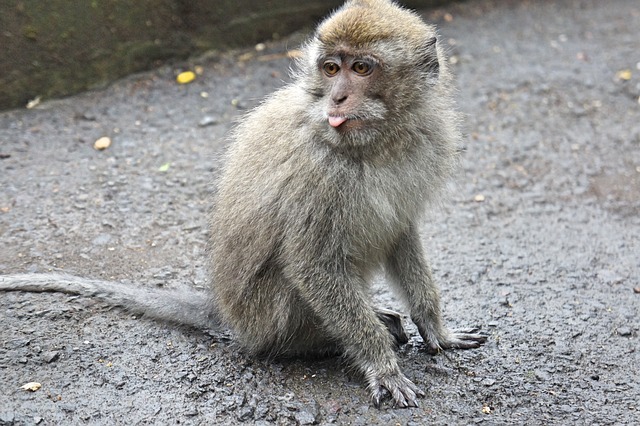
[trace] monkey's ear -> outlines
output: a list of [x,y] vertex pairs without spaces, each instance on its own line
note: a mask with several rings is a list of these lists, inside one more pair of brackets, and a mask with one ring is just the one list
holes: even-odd
[[437,79],[439,72],[439,64],[436,46],[437,41],[437,37],[432,37],[425,42],[421,49],[420,55],[421,57],[420,67],[430,78]]

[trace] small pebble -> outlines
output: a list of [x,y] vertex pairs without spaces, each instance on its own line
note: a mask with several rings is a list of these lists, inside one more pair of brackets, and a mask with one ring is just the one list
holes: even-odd
[[632,335],[632,331],[629,327],[623,326],[625,327],[619,327],[617,331],[617,334],[621,336],[630,336]]
[[60,353],[56,351],[48,351],[50,352],[45,352],[41,354],[41,359],[47,363],[51,363],[56,361],[59,359]]
[[198,126],[200,127],[204,127],[218,124],[218,120],[215,118],[211,116],[205,116],[199,121]]

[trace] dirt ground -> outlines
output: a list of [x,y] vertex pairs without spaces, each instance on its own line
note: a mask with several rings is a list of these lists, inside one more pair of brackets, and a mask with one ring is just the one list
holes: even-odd
[[[107,424],[350,424],[354,425],[483,424],[631,425],[640,423],[640,213],[640,3],[636,0],[495,1],[473,0],[423,12],[426,18],[438,24],[452,56],[459,84],[460,107],[467,115],[467,153],[448,202],[428,216],[422,233],[443,295],[446,319],[451,327],[479,326],[491,336],[483,349],[428,356],[414,327],[410,343],[400,350],[401,366],[408,377],[428,392],[416,409],[372,408],[360,377],[339,359],[267,362],[248,358],[235,347],[232,336],[184,329],[139,318],[95,300],[58,294],[0,293],[0,425]],[[120,81],[107,89],[0,115],[0,273],[62,271],[78,275],[135,282],[145,286],[202,286],[206,279],[206,215],[210,204],[211,183],[219,167],[219,155],[234,119],[288,79],[289,60],[282,53],[298,44],[299,36],[267,45],[267,50],[215,54]],[[197,66],[202,75],[189,85],[176,85],[175,72]],[[381,283],[375,295],[385,307],[402,308]],[[93,149],[95,139],[109,136],[114,143],[103,152]],[[35,393],[20,389],[28,381],[43,385]]]

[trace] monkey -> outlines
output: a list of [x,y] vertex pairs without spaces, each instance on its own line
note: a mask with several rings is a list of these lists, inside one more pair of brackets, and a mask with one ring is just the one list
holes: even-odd
[[58,275],[34,274],[0,276],[0,290],[57,291],[96,296],[152,317],[201,328],[219,324],[229,327],[242,347],[255,356],[278,357],[342,354],[363,376],[374,406],[389,396],[397,407],[416,407],[424,392],[402,373],[394,347],[408,342],[399,313],[374,307],[368,290],[374,274],[384,271],[392,288],[404,301],[429,353],[452,348],[479,348],[488,337],[474,329],[450,331],[443,323],[439,292],[420,241],[419,224],[428,205],[437,202],[460,161],[461,117],[453,100],[453,77],[434,26],[424,22],[417,14],[389,0],[349,0],[320,23],[295,64],[292,81],[268,97],[259,106],[247,113],[231,134],[223,168],[215,187],[216,198],[209,220],[210,239],[209,260],[211,278],[205,292],[178,290],[171,292],[144,290],[123,284]]

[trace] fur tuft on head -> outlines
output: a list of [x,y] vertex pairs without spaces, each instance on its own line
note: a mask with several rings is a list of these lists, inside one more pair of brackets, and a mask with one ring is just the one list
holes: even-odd
[[328,48],[336,48],[342,45],[347,45],[357,48],[362,48],[377,42],[401,37],[404,42],[408,41],[411,47],[417,48],[435,34],[434,28],[424,23],[417,14],[398,5],[391,1],[385,0],[350,0],[319,25],[316,36],[323,45]]

